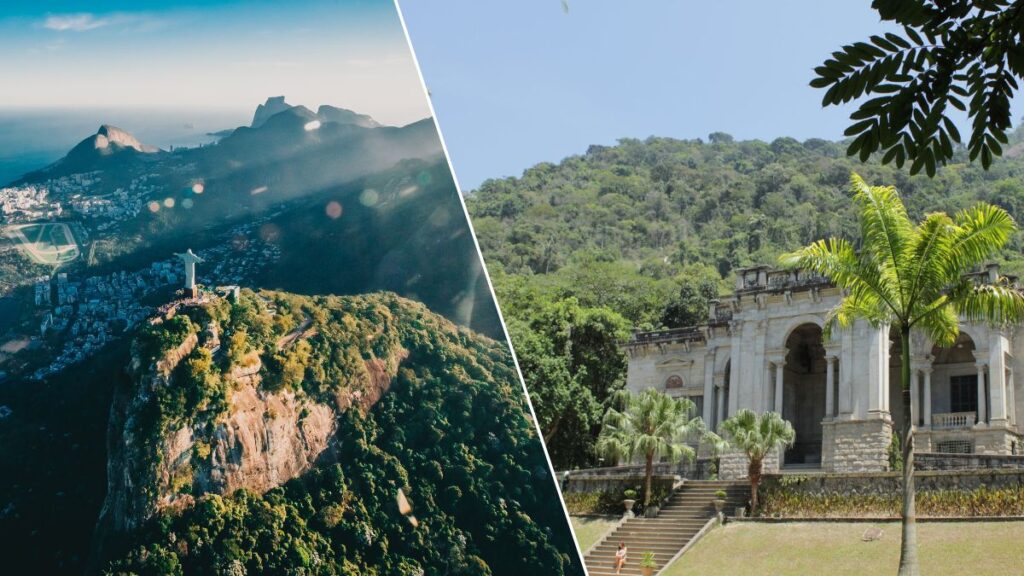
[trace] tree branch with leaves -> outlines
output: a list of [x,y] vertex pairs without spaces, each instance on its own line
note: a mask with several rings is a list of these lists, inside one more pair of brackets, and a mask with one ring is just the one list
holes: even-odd
[[961,135],[950,116],[951,108],[967,113],[972,122],[967,147],[971,161],[979,159],[986,170],[995,156],[1001,156],[1011,122],[1010,102],[1024,73],[1024,0],[876,0],[871,4],[883,21],[902,26],[903,34],[889,32],[871,36],[868,40],[845,45],[816,69],[810,86],[826,90],[821,105],[834,107],[869,95],[850,116],[851,122],[844,135],[854,138],[846,152],[865,161],[874,153],[881,152],[884,165],[894,161],[899,168],[909,161],[911,175],[924,170],[930,176],[954,157],[955,146],[961,143]]

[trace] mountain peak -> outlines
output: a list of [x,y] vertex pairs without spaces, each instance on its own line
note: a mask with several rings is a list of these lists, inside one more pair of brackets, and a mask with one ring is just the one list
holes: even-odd
[[258,105],[251,124],[251,128],[257,128],[261,126],[271,117],[279,113],[293,108],[293,106],[287,103],[284,96],[275,96],[273,97],[268,97],[267,101],[263,104]]
[[129,148],[139,152],[148,153],[157,152],[156,148],[144,145],[132,135],[126,131],[112,125],[104,124],[99,129],[95,135],[86,139],[83,143],[91,143],[94,150],[108,150],[117,151],[118,149]]
[[341,124],[355,125],[365,128],[376,128],[382,126],[368,115],[362,114],[346,109],[329,105],[321,105],[314,114],[311,110],[301,105],[297,106],[287,103],[284,96],[274,96],[267,99],[265,103],[258,105],[251,124],[251,128],[258,128],[262,126],[272,117],[280,113],[288,111],[298,112],[298,116],[311,120],[319,120],[324,123],[331,122]]

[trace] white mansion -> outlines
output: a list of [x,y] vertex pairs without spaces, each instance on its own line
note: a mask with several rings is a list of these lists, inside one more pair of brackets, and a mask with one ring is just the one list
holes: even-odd
[[[635,333],[627,345],[629,356],[627,388],[634,391],[651,388],[692,399],[711,429],[741,408],[780,412],[796,429],[796,444],[766,464],[766,471],[781,467],[818,468],[827,472],[879,471],[888,469],[888,449],[894,429],[902,429],[899,347],[887,327],[874,328],[862,320],[847,329],[837,329],[830,341],[823,341],[822,327],[829,311],[840,301],[843,293],[824,278],[793,270],[775,270],[762,266],[738,271],[735,294],[711,303],[709,324],[696,327]],[[911,403],[915,421],[915,447],[918,452],[1014,454],[1021,452],[1020,418],[1024,418],[1024,390],[1016,390],[1014,372],[1024,371],[1024,325],[1000,329],[962,323],[959,341],[951,348],[938,348],[919,335],[913,335]],[[999,276],[995,265],[972,275],[976,282],[992,282]]]

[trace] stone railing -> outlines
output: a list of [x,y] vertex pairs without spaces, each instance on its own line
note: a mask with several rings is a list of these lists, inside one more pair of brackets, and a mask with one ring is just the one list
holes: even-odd
[[750,268],[740,269],[737,273],[736,291],[745,293],[764,291],[800,290],[831,284],[828,279],[811,271],[799,269],[775,269],[765,266],[756,266]]
[[940,430],[970,428],[976,423],[976,412],[958,412],[956,413],[941,413],[932,415],[932,429]]
[[715,325],[726,324],[730,322],[733,318],[733,314],[734,314],[732,306],[727,304],[714,304],[713,313],[710,315],[709,324]]
[[[626,465],[621,466],[582,469],[556,472],[560,482],[569,481],[570,485],[575,484],[573,480],[588,480],[592,482],[599,478],[607,479],[643,477],[645,469],[644,465]],[[654,463],[653,468],[654,475],[666,477],[675,476],[692,480],[708,479],[711,474],[712,460],[705,458],[697,458],[694,462],[684,461],[677,463]]]
[[973,470],[996,469],[1024,470],[1024,456],[1020,455],[956,454],[932,453],[919,453],[914,456],[915,470]]
[[676,342],[689,341],[700,341],[704,339],[704,333],[697,327],[687,327],[672,329],[634,333],[628,343],[630,345],[637,345]]

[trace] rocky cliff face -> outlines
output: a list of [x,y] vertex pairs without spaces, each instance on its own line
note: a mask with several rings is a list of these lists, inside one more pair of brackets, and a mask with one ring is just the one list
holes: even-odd
[[257,106],[251,125],[252,128],[257,128],[261,126],[273,115],[292,108],[292,105],[286,103],[284,95],[283,96],[269,97],[265,103]]
[[154,438],[150,424],[160,388],[178,385],[174,376],[198,346],[210,346],[195,333],[147,367],[134,347],[131,368],[133,389],[118,391],[112,407],[108,436],[108,492],[101,516],[101,525],[116,532],[135,530],[160,510],[187,507],[203,494],[229,494],[243,488],[260,494],[308,471],[316,462],[333,459],[331,450],[339,414],[350,409],[368,410],[385,393],[407,352],[399,349],[391,358],[363,360],[364,366],[358,372],[362,381],[336,392],[331,402],[322,403],[287,388],[271,392],[261,386],[264,370],[259,355],[252,353],[222,375],[227,389],[226,408],[214,419],[199,418],[163,426]]

